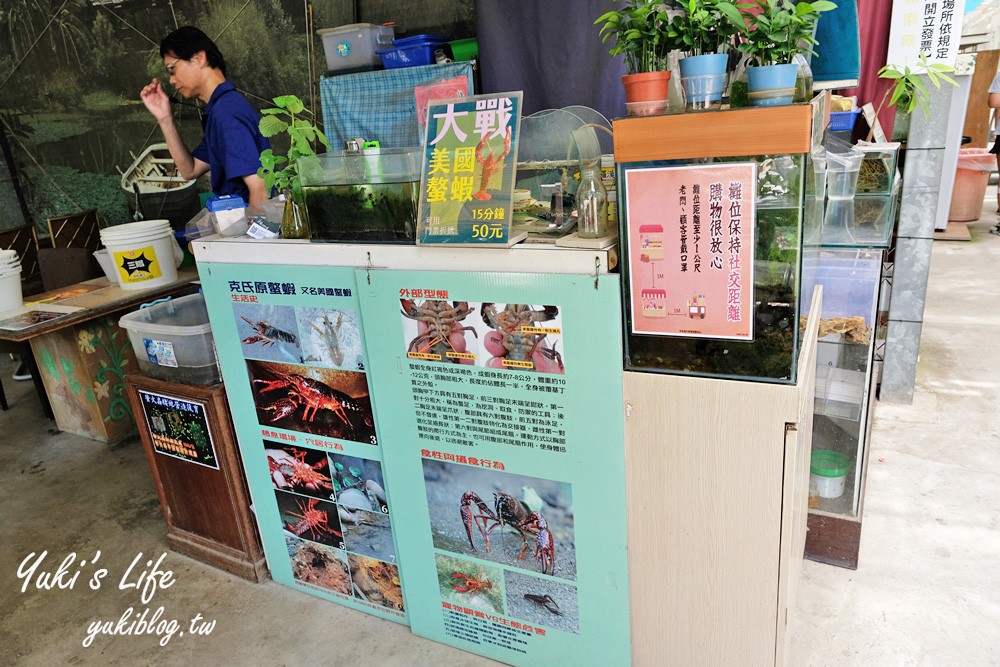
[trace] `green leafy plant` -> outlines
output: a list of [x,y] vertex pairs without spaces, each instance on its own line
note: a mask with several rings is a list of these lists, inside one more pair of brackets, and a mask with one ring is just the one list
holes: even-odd
[[716,53],[721,45],[730,42],[732,37],[745,31],[745,19],[735,4],[726,0],[679,0],[684,12],[674,16],[667,29],[667,35],[676,47],[693,55],[699,55]]
[[595,24],[603,23],[600,32],[603,44],[614,38],[615,42],[609,51],[611,56],[624,55],[627,73],[632,74],[668,70],[667,55],[673,48],[680,48],[668,34],[670,16],[666,10],[666,4],[658,0],[625,0],[621,8],[607,12],[596,20]]
[[[924,75],[939,90],[941,86],[941,81],[957,86],[957,82],[946,74],[955,70],[952,66],[936,63],[929,63],[925,54],[921,51],[918,64],[912,69],[908,66],[888,64],[882,67],[877,74],[880,78],[892,80],[893,84],[885,93],[875,113],[876,117],[887,104],[897,106],[897,112],[910,114],[919,106],[928,117],[930,110],[928,103],[929,93],[922,79]],[[871,141],[874,131],[872,127],[866,140]]]
[[738,47],[740,51],[748,55],[755,65],[791,64],[796,54],[813,52],[811,46],[817,43],[813,36],[815,24],[822,12],[834,9],[838,6],[829,0],[794,3],[790,0],[748,0],[739,5],[742,10],[759,10],[758,14],[744,11],[747,22],[747,28]]
[[287,156],[277,155],[270,148],[263,151],[260,156],[261,165],[257,175],[265,181],[265,191],[270,192],[275,186],[281,191],[291,191],[293,200],[302,202],[301,182],[298,171],[298,160],[303,157],[315,155],[314,145],[319,142],[329,150],[330,144],[324,134],[308,117],[314,116],[297,96],[287,95],[273,98],[276,107],[261,110],[262,116],[259,123],[259,130],[264,137],[270,138],[286,133],[290,142]]

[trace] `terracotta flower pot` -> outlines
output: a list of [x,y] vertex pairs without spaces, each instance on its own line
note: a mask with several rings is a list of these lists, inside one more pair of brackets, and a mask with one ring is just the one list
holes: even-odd
[[670,71],[658,71],[626,75],[621,76],[624,87],[627,103],[666,101],[668,94],[668,82],[670,78]]

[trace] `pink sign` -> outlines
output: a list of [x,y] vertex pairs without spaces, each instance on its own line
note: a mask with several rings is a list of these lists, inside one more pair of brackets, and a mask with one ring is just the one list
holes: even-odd
[[625,169],[627,233],[631,296],[632,332],[637,334],[753,340],[753,289],[756,164],[751,162],[677,167]]

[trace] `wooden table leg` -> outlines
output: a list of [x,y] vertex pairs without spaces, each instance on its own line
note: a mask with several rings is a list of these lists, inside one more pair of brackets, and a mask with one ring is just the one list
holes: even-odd
[[52,408],[47,396],[32,349],[28,343],[23,343],[22,359],[28,366],[36,392],[42,407],[43,412],[48,419],[54,420],[54,416]]
[[135,432],[135,423],[125,390],[124,374],[138,366],[126,331],[119,329],[116,317],[103,317],[31,339],[32,351],[59,429],[104,442],[114,442]]

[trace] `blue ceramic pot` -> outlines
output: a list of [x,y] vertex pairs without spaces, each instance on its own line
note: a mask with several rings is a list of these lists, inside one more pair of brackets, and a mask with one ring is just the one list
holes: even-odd
[[714,102],[721,102],[725,81],[725,74],[729,57],[724,54],[705,54],[707,55],[691,56],[680,59],[679,64],[686,99],[688,106]]
[[[747,67],[747,74],[748,85],[751,106],[772,106],[789,104],[793,102],[795,84],[799,69],[798,63]],[[767,95],[766,91],[787,90],[787,94]]]

